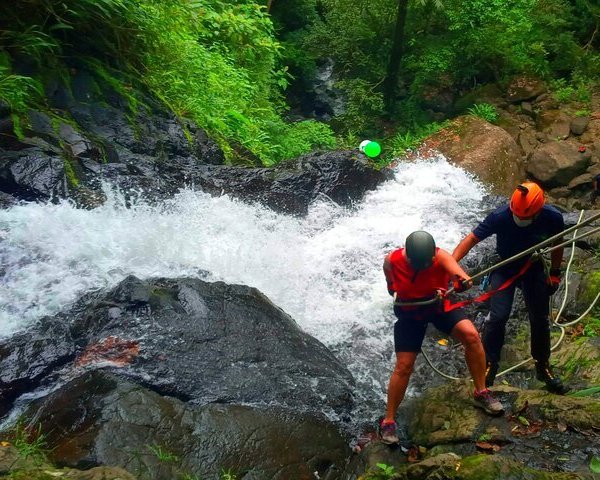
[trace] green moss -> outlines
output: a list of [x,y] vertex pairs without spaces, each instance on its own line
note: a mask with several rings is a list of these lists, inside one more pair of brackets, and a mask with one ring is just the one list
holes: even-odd
[[583,291],[581,295],[581,304],[590,304],[594,299],[600,290],[600,271],[593,271],[586,274],[583,281],[584,285]]
[[64,158],[64,165],[65,173],[69,186],[73,188],[79,188],[79,180],[76,175],[75,170],[71,162],[68,158]]

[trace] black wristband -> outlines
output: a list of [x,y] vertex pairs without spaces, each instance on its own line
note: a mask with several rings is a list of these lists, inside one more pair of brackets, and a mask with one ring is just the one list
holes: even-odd
[[561,269],[559,268],[553,268],[551,269],[550,269],[549,273],[551,276],[555,276],[560,277],[561,275]]

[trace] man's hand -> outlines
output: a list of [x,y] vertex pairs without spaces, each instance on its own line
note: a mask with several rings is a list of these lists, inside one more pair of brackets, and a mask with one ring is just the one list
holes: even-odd
[[547,290],[549,295],[555,294],[559,287],[561,279],[561,273],[560,269],[551,269],[548,276],[547,281]]
[[465,291],[469,289],[473,286],[473,283],[471,279],[464,279],[464,278],[457,275],[456,275],[453,280],[453,287],[455,292],[460,293]]

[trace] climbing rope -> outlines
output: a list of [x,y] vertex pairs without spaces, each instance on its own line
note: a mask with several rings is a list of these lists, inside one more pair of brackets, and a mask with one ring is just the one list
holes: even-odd
[[[571,251],[565,274],[565,286],[563,299],[559,310],[552,322],[552,326],[560,329],[561,333],[557,342],[550,348],[553,352],[561,343],[564,339],[566,332],[566,327],[572,326],[580,321],[593,309],[600,298],[600,290],[588,308],[576,319],[570,322],[560,324],[559,320],[566,306],[568,294],[570,269],[574,258],[575,246],[575,242],[600,231],[600,227],[596,227],[585,233],[577,237],[577,231],[582,227],[590,223],[595,219],[600,218],[600,214],[596,214],[582,222],[582,218],[585,211],[581,210],[577,224],[525,251],[508,259],[498,263],[472,276],[471,280],[487,274],[502,266],[532,253],[537,256],[543,259],[543,255],[559,248],[562,248],[568,245],[572,245]],[[425,351],[421,348],[421,352],[426,361],[433,370],[442,377],[452,380],[460,380],[461,378],[452,376],[443,372],[435,366]],[[498,373],[496,377],[506,374],[530,362],[534,359],[530,357]],[[563,237],[573,231],[573,237],[569,240],[540,250],[541,247],[548,245],[554,241]],[[445,295],[449,294],[453,289],[450,289]],[[550,302],[550,312],[552,312],[552,305]],[[431,304],[431,300],[426,303]],[[404,306],[407,304],[400,304]]]

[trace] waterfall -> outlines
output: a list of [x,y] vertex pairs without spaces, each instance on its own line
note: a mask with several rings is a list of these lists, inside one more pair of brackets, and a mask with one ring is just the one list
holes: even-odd
[[414,230],[424,229],[432,234],[440,247],[451,250],[482,216],[485,188],[470,175],[439,157],[397,164],[394,178],[382,184],[351,208],[341,207],[324,196],[312,204],[306,217],[300,218],[277,213],[259,205],[244,203],[226,196],[214,197],[198,191],[186,190],[159,205],[151,205],[140,200],[126,203],[123,196],[106,188],[108,202],[92,210],[79,209],[67,201],[57,204],[21,204],[0,212],[0,336],[6,336],[25,327],[44,315],[51,315],[66,308],[85,292],[114,286],[127,275],[132,274],[141,278],[193,276],[256,287],[295,319],[303,330],[319,339],[346,363],[368,396],[374,392],[380,401],[383,397],[388,374],[382,366],[391,367],[393,314],[382,271],[382,262],[385,254],[402,245],[406,236]]

